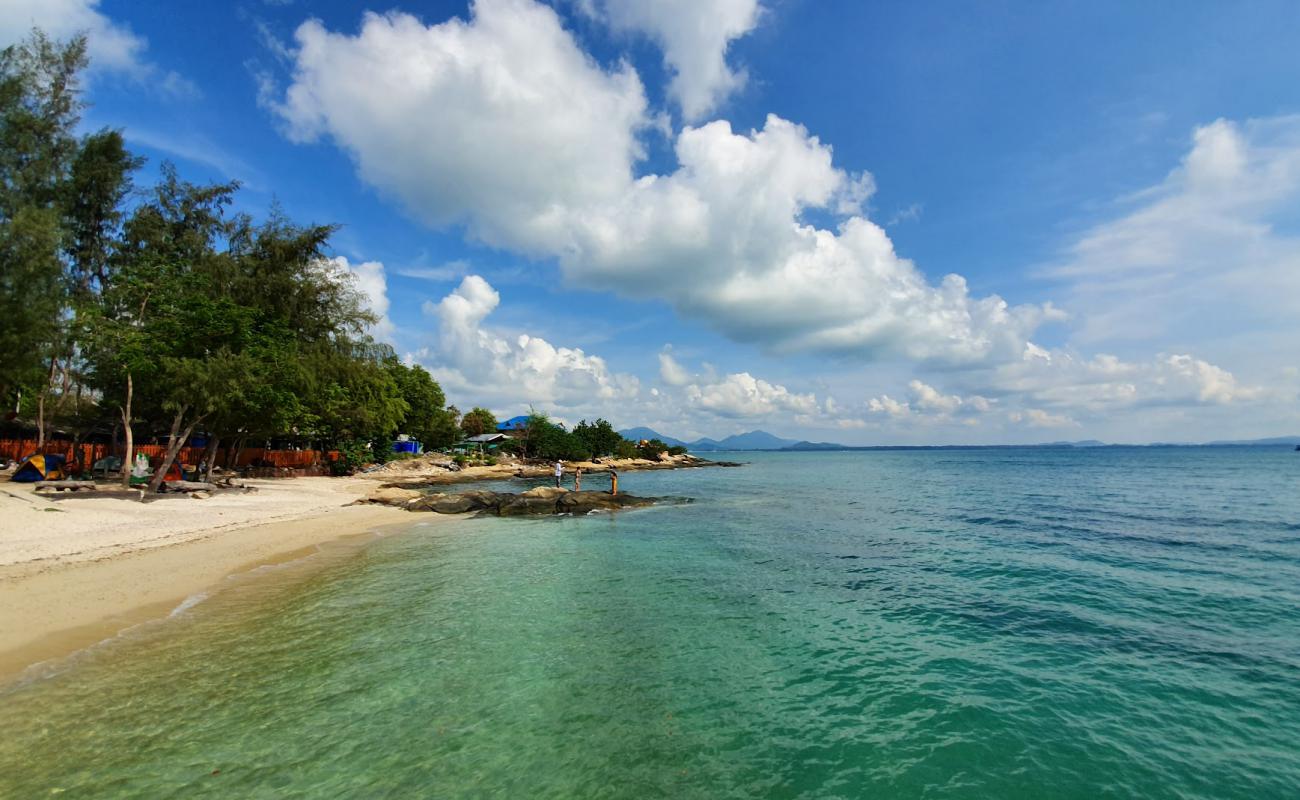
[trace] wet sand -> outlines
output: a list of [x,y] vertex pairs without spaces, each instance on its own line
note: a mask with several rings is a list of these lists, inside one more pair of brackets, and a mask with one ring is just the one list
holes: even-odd
[[[228,576],[260,566],[298,559],[313,553],[323,544],[372,533],[387,527],[403,528],[417,521],[404,511],[380,506],[346,506],[368,483],[326,478],[250,482],[258,492],[222,494],[203,501],[177,496],[141,503],[124,496],[66,495],[47,499],[18,484],[0,483],[0,681],[14,676],[32,664],[71,654],[141,622],[165,616],[187,600],[210,590]],[[432,522],[435,515],[420,515],[420,522]],[[456,524],[453,518],[441,518],[441,524]]]

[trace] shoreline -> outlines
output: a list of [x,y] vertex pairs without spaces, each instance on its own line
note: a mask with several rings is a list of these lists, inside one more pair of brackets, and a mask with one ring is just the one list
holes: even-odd
[[[348,478],[319,477],[247,480],[254,492],[224,491],[202,500],[169,493],[140,503],[136,496],[105,485],[100,492],[37,494],[32,484],[0,483],[0,687],[8,686],[44,663],[56,663],[144,623],[164,620],[190,602],[221,590],[225,580],[264,567],[303,560],[352,538],[367,543],[386,529],[404,529],[423,524],[453,524],[458,515],[422,514],[413,517],[401,507],[355,503],[382,485],[430,486],[549,477],[549,466],[504,464],[493,467],[471,467],[455,472],[432,469],[359,475]],[[600,464],[575,462],[591,475],[598,475],[613,466],[621,471],[688,469],[727,464],[692,458],[657,462],[639,459]]]
[[[68,526],[87,525],[109,514],[101,510],[105,503],[123,503],[112,511],[136,519],[139,528],[148,527],[152,516],[174,524],[129,543],[110,533],[111,543],[89,550],[74,550],[65,542],[55,543],[56,554],[16,560],[15,555],[30,554],[31,548],[15,547],[11,536],[22,517],[15,509],[17,494],[7,490],[9,502],[0,508],[5,520],[0,529],[0,686],[9,685],[43,663],[57,662],[144,623],[164,619],[195,598],[220,591],[225,580],[267,566],[299,561],[319,554],[323,548],[352,539],[367,543],[387,529],[404,529],[418,523],[453,524],[452,519],[412,518],[406,511],[382,506],[342,506],[355,493],[356,485],[349,481],[324,495],[333,501],[328,507],[304,501],[296,513],[283,511],[280,503],[263,503],[228,522],[217,516],[208,525],[194,526],[191,508],[202,503],[181,498],[167,502],[181,507],[150,510],[151,505],[109,497],[83,502],[66,516],[58,514],[64,529],[55,529],[55,538],[66,539]],[[42,513],[30,521],[36,526],[57,515]],[[304,492],[289,492],[293,500],[302,501]],[[279,512],[267,520],[269,510]]]

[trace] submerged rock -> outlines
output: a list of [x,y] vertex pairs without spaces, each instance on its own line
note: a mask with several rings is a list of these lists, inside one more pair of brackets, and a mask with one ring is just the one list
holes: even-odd
[[661,498],[645,498],[627,494],[613,495],[603,491],[572,492],[566,489],[550,487],[538,487],[519,494],[477,490],[454,494],[446,493],[422,494],[413,490],[379,490],[360,501],[395,506],[411,511],[447,514],[460,514],[472,512],[497,516],[510,516],[576,514],[647,506],[658,502]]

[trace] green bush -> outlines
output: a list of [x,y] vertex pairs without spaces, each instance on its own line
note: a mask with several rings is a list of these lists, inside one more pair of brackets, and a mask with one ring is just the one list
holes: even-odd
[[656,439],[651,439],[642,444],[638,444],[636,448],[638,456],[645,459],[653,460],[657,460],[662,452],[669,451],[669,446],[660,440]]
[[529,452],[532,457],[550,460],[585,460],[591,458],[591,452],[580,438],[565,429],[563,425],[553,423],[541,415],[533,415],[529,421]]
[[615,450],[615,455],[619,458],[634,458],[638,456],[638,450],[636,444],[626,439],[622,439],[617,444]]
[[329,464],[331,474],[336,476],[351,475],[358,471],[365,464],[371,463],[375,460],[368,441],[357,439],[340,442],[337,447],[339,457]]
[[669,454],[675,456],[687,454],[688,450],[686,446],[677,445],[675,446],[670,446],[668,449]]

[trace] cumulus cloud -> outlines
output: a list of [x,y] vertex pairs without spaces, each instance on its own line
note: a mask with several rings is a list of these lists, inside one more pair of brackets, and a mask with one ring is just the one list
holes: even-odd
[[[932,284],[911,262],[897,255],[885,231],[858,211],[873,187],[869,174],[851,174],[833,165],[831,148],[796,123],[770,115],[760,130],[737,132],[724,120],[683,129],[673,142],[678,167],[667,174],[635,175],[642,151],[638,136],[652,122],[639,78],[629,65],[606,71],[580,49],[553,10],[529,0],[478,0],[469,21],[455,19],[429,27],[407,14],[366,15],[357,35],[331,33],[315,20],[298,28],[294,79],[278,109],[295,140],[330,138],[353,155],[362,178],[399,198],[416,216],[438,227],[457,221],[482,242],[532,255],[556,257],[567,277],[589,287],[666,300],[684,315],[704,320],[729,337],[777,352],[812,351],[862,358],[895,357],[965,365],[1018,357],[1035,328],[1061,314],[1050,306],[1011,306],[997,296],[974,297],[957,274]],[[819,227],[805,219],[812,211],[836,220],[832,227]]]
[[485,321],[500,304],[500,294],[479,275],[467,275],[456,289],[436,303],[426,303],[425,311],[438,321],[437,345],[415,354],[450,391],[474,397],[475,402],[517,403],[522,401],[538,403],[540,407],[579,408],[600,407],[638,398],[640,382],[631,375],[611,372],[603,359],[577,348],[557,347],[540,337],[523,334],[510,337],[485,326]]
[[123,74],[142,82],[148,81],[168,92],[176,94],[193,94],[196,88],[175,72],[162,70],[145,59],[148,42],[124,25],[113,21],[99,10],[100,0],[5,0],[0,5],[0,48],[23,40],[36,26],[55,39],[64,41],[81,34],[87,35],[87,47],[92,70]]
[[1029,354],[1019,363],[1001,365],[987,372],[958,376],[959,380],[977,384],[985,393],[1015,397],[1026,405],[1043,406],[1097,414],[1142,407],[1172,406],[1223,405],[1258,400],[1266,393],[1259,387],[1241,385],[1230,372],[1206,361],[1186,354],[1164,355],[1142,361],[1126,361],[1110,354],[1099,354],[1087,359],[1066,351],[1044,352],[1040,354]]
[[528,0],[477,0],[471,22],[456,19],[427,27],[408,13],[366,14],[356,36],[328,32],[318,19],[297,28],[294,79],[278,109],[294,141],[312,141],[326,135],[351,154],[363,179],[397,196],[418,218],[437,226],[464,221],[473,235],[488,242],[538,254],[549,254],[567,247],[563,224],[574,197],[591,204],[618,201],[631,180],[631,165],[642,155],[637,133],[648,121],[642,83],[629,66],[607,73],[579,48],[552,9]]
[[366,308],[379,319],[371,328],[369,332],[377,340],[391,343],[396,329],[388,316],[389,304],[385,267],[381,262],[371,261],[353,264],[345,256],[337,256],[326,261],[327,268],[342,278],[350,282],[362,295]]
[[744,86],[746,75],[728,65],[726,55],[730,43],[751,31],[758,24],[760,9],[758,0],[664,0],[652,3],[641,0],[603,0],[587,4],[587,9],[603,19],[614,29],[642,33],[656,42],[662,50],[665,65],[671,74],[669,92],[687,120],[698,120],[714,110],[726,97]]
[[908,383],[908,400],[897,400],[886,394],[867,400],[867,410],[873,414],[884,415],[894,419],[925,418],[934,421],[946,421],[959,414],[967,417],[986,412],[991,408],[994,401],[979,395],[962,396],[955,394],[946,394],[921,380],[913,379]]
[[687,385],[684,390],[686,401],[692,406],[724,417],[745,418],[767,417],[777,413],[814,416],[820,411],[816,397],[813,393],[802,394],[789,391],[786,387],[757,378],[746,372],[727,375],[711,383]]

